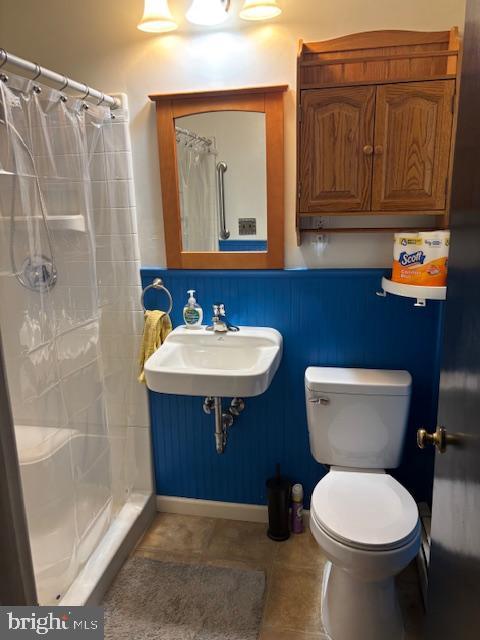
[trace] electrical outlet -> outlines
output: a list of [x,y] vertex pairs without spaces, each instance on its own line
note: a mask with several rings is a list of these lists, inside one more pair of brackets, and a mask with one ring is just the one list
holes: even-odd
[[243,236],[246,235],[256,235],[256,218],[241,218],[238,220],[239,224],[239,235]]

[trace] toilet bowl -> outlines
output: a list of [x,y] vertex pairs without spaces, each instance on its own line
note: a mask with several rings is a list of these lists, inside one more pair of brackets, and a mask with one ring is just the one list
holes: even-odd
[[408,492],[388,474],[376,472],[354,471],[333,468],[318,484],[312,497],[310,516],[311,532],[329,561],[325,569],[322,593],[322,622],[329,636],[335,640],[400,640],[403,636],[403,624],[395,592],[394,577],[408,565],[418,552],[420,543],[420,527],[417,506]]
[[321,614],[324,627],[331,640],[402,640],[404,633],[402,618],[395,588],[395,576],[407,566],[420,550],[420,526],[417,505],[408,491],[384,470],[399,466],[405,435],[410,398],[411,378],[407,371],[394,371],[309,367],[305,375],[305,384],[310,445],[315,460],[332,466],[313,491],[310,512],[310,529],[328,560],[323,577]]

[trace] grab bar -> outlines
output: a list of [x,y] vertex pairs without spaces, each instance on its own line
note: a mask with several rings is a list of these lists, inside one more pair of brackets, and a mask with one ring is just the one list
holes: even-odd
[[228,168],[226,163],[223,161],[218,162],[216,167],[217,173],[218,197],[219,210],[220,220],[220,240],[227,240],[230,236],[230,232],[226,228],[225,205],[224,175]]
[[167,314],[171,313],[173,306],[173,300],[171,294],[168,289],[164,286],[161,278],[155,278],[152,283],[144,288],[141,295],[141,305],[144,312],[146,311],[144,303],[144,297],[146,292],[151,289],[162,290],[166,293],[169,301],[169,306],[166,312]]

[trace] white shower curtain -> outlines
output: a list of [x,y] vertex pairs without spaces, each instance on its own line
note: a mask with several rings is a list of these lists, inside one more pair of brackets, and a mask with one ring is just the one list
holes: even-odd
[[178,161],[183,251],[218,251],[219,245],[219,220],[217,208],[216,183],[216,154],[213,138],[209,144],[201,140],[192,140],[190,136],[177,130],[177,155]]
[[[128,496],[131,488],[125,475],[126,429],[111,430],[109,424],[108,388],[102,355],[101,316],[97,281],[91,171],[93,153],[102,139],[102,129],[111,123],[110,109],[65,98],[57,91],[9,74],[8,83],[0,83],[0,324],[16,433],[22,480],[39,599],[42,604],[58,602],[86,562]],[[106,193],[104,207],[116,194]]]

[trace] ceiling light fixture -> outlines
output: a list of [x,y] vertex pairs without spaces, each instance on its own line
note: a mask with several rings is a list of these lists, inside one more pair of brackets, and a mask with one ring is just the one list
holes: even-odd
[[255,21],[271,19],[280,15],[282,11],[275,0],[245,0],[244,4],[239,14],[242,19],[246,20]]
[[170,11],[168,4],[168,0],[144,0],[144,13],[141,21],[137,26],[138,29],[146,32],[157,33],[172,31],[178,28],[178,26]]
[[230,5],[230,0],[193,0],[192,4],[186,14],[186,18],[190,23],[206,26],[210,26],[222,23],[228,18],[228,12]]

